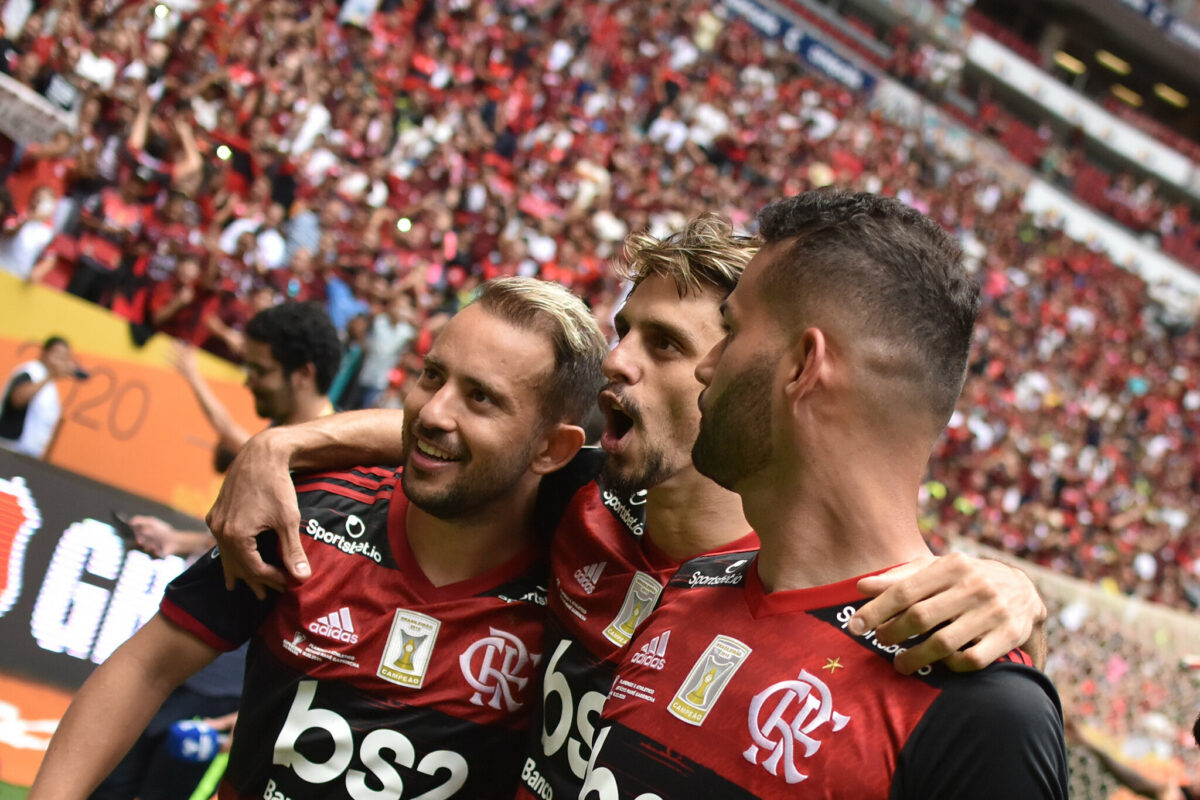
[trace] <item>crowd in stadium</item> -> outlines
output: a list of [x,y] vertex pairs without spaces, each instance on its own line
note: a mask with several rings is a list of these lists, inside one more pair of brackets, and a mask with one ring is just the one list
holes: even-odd
[[743,226],[770,199],[829,184],[896,195],[958,234],[977,261],[985,304],[963,401],[935,457],[922,509],[934,544],[965,535],[1054,569],[1179,608],[1200,605],[1200,528],[1193,524],[1200,495],[1200,377],[1187,367],[1200,357],[1197,333],[1162,316],[1141,279],[1021,211],[1019,198],[977,164],[956,164],[865,107],[850,90],[804,70],[794,56],[706,2],[460,2],[447,6],[389,3],[365,20],[339,20],[338,3],[264,0],[208,4],[157,40],[154,3],[48,2],[0,47],[0,69],[65,108],[79,108],[78,130],[7,153],[1,253],[9,270],[98,302],[129,319],[139,337],[160,331],[237,360],[243,323],[258,309],[287,299],[324,301],[359,369],[335,397],[341,408],[396,405],[438,326],[483,279],[506,274],[535,275],[573,287],[607,321],[622,289],[607,269],[630,230],[668,232],[702,211],[718,210]]
[[[1157,178],[1101,164],[1085,144],[1086,134],[1063,120],[1044,115],[1031,121],[1006,107],[988,82],[964,79],[964,44],[974,32],[981,32],[1054,77],[1056,68],[1050,57],[1008,27],[1005,20],[994,19],[975,9],[950,11],[952,4],[930,3],[924,11],[960,33],[953,41],[936,40],[918,27],[902,22],[882,33],[852,13],[846,13],[844,30],[809,10],[805,18],[864,59],[894,76],[903,84],[919,92],[967,128],[1000,141],[1018,161],[1040,172],[1047,179],[1182,262],[1200,269],[1200,229],[1195,202],[1176,187],[1164,187]],[[1200,160],[1200,144],[1106,92],[1088,97],[1108,113],[1193,160]],[[891,49],[887,59],[848,33],[848,29]],[[805,7],[794,4],[793,8],[802,14]]]
[[[129,3],[111,15],[47,8],[31,16],[7,59],[12,73],[37,88],[65,75],[80,93],[80,130],[25,149],[8,176],[10,241],[29,239],[27,226],[63,226],[29,267],[38,277],[113,308],[145,332],[159,330],[236,359],[242,325],[257,308],[285,299],[324,301],[362,368],[337,399],[342,408],[398,403],[403,382],[439,321],[480,281],[499,274],[532,274],[576,288],[604,319],[620,291],[606,270],[627,232],[648,226],[663,233],[704,210],[719,209],[741,224],[772,197],[830,183],[896,194],[977,244],[987,306],[962,410],[941,450],[928,509],[938,535],[964,533],[1047,565],[1173,605],[1188,605],[1200,543],[1189,529],[1196,493],[1198,378],[1184,367],[1197,356],[1196,334],[1160,325],[1141,280],[1022,214],[1017,198],[977,167],[956,168],[905,131],[868,112],[850,91],[809,73],[742,21],[722,21],[703,3],[671,11],[630,3],[573,5],[557,15],[546,2],[519,6],[501,26],[499,6],[487,3],[414,20],[414,5],[374,14],[365,27],[338,24],[335,7],[274,0],[231,14],[219,3],[188,18],[167,41],[149,40],[151,4]],[[73,74],[84,53],[107,63],[108,89]]]

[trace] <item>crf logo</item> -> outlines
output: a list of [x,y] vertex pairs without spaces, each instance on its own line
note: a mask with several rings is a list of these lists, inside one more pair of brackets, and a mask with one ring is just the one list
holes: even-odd
[[816,753],[822,743],[814,736],[823,726],[830,725],[830,732],[840,731],[851,718],[834,710],[830,692],[826,684],[803,669],[796,679],[778,682],[756,695],[751,702],[748,720],[749,732],[754,743],[742,754],[750,763],[758,764],[760,749],[770,752],[761,765],[771,774],[778,776],[781,762],[784,770],[783,776],[788,784],[798,783],[809,777],[796,769],[794,749],[797,742],[803,745],[806,759]]
[[464,676],[475,692],[471,699],[474,705],[485,705],[484,696],[489,696],[485,704],[492,708],[500,710],[502,701],[506,711],[512,712],[522,707],[523,703],[514,699],[514,695],[522,690],[530,680],[528,674],[540,659],[540,654],[529,654],[521,640],[512,634],[490,627],[490,636],[479,639],[460,655],[460,666]]

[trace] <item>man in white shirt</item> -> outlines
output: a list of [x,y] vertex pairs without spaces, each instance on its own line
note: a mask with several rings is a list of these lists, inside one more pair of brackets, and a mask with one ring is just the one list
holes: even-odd
[[61,403],[55,380],[82,375],[72,356],[69,344],[62,337],[52,336],[45,341],[39,358],[18,365],[6,383],[0,408],[0,446],[41,459],[48,450],[61,418]]
[[36,265],[55,235],[54,218],[58,202],[49,186],[39,186],[34,191],[31,198],[29,215],[8,235],[0,235],[0,269],[10,273],[23,280],[30,280]]
[[418,331],[412,323],[413,310],[411,296],[402,292],[390,300],[386,311],[376,314],[367,337],[366,354],[359,376],[359,382],[362,388],[362,407],[367,408],[373,407],[383,390],[387,388],[391,371]]

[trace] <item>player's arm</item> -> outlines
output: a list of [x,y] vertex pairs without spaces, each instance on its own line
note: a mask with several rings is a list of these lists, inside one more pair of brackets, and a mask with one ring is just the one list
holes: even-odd
[[95,670],[75,697],[54,734],[29,795],[30,800],[84,798],[107,776],[136,740],[166,697],[180,683],[213,660],[221,652],[158,614]]
[[849,630],[857,636],[874,629],[881,644],[900,644],[912,636],[935,631],[923,642],[896,657],[895,668],[906,675],[940,660],[957,671],[979,670],[1015,648],[1024,647],[1037,665],[1044,664],[1046,607],[1031,580],[1023,571],[994,560],[976,558],[957,553],[937,558],[922,559],[859,582],[858,589],[875,598],[860,608],[850,621]]
[[7,404],[18,409],[25,408],[36,394],[48,383],[53,380],[53,376],[48,375],[45,379],[36,382],[26,373],[22,373],[12,382],[7,399]]
[[[399,460],[403,427],[403,413],[392,410],[369,410],[332,415],[302,424],[273,427],[254,436],[238,451],[206,520],[221,549],[227,587],[231,589],[236,579],[243,579],[260,598],[266,588],[285,590],[288,574],[303,582],[311,574],[299,537],[300,516],[289,470],[338,469],[364,464],[395,463]],[[264,529],[278,532],[285,571],[264,563],[256,548],[255,538]]]

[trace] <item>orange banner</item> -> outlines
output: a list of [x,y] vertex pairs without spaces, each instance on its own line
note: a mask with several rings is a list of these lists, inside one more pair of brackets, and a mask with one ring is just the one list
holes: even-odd
[[[221,480],[213,468],[213,447],[217,439],[185,380],[168,363],[171,340],[158,334],[141,349],[133,344],[127,323],[103,309],[67,294],[25,283],[0,272],[0,380],[5,380],[17,364],[36,358],[43,340],[53,334],[68,339],[79,363],[92,375],[86,381],[63,381],[58,385],[63,407],[62,427],[46,459],[51,463],[137,495],[156,500],[184,512],[202,516],[215,497]],[[255,432],[266,426],[254,413],[252,396],[243,386],[239,368],[203,352],[197,353],[200,370],[209,384],[240,425]]]
[[49,741],[72,698],[71,694],[10,676],[0,674],[0,747],[0,782],[25,787],[31,785],[43,758]]

